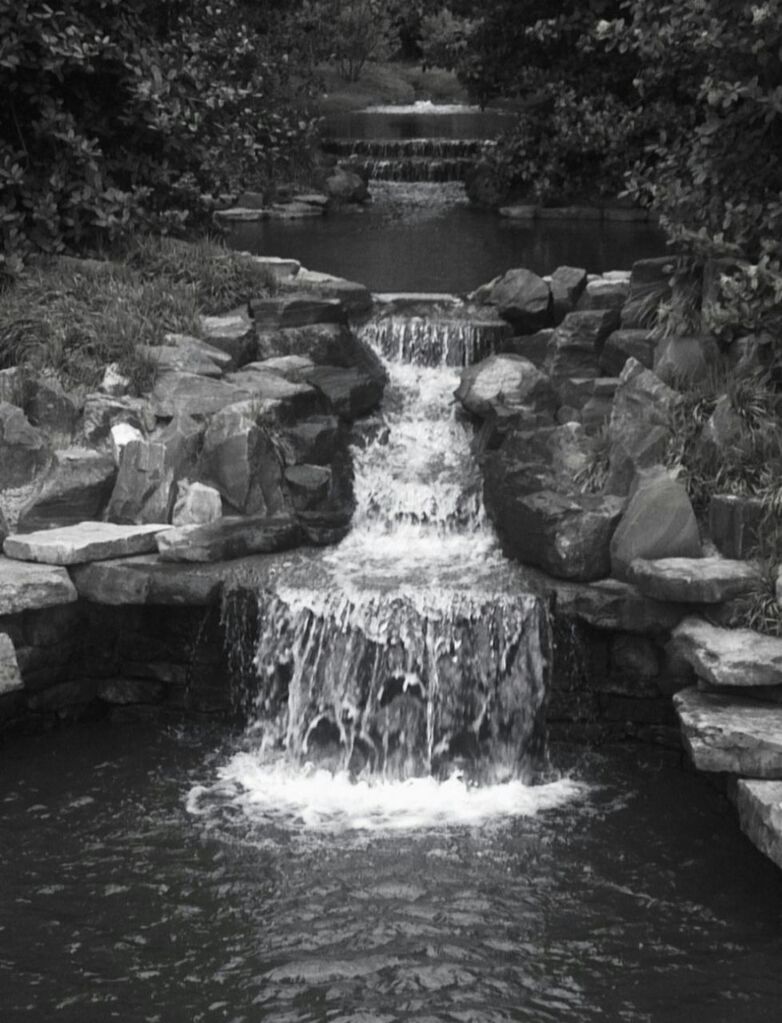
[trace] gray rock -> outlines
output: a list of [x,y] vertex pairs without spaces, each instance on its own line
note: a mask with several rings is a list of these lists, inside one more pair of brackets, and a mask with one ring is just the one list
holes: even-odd
[[648,328],[656,322],[657,311],[661,303],[669,300],[671,296],[670,279],[675,269],[674,259],[667,257],[638,260],[632,267],[630,291],[621,313],[622,328]]
[[24,410],[31,424],[45,431],[49,434],[70,441],[75,431],[79,415],[76,405],[65,391],[61,383],[55,377],[30,378],[27,383]]
[[244,369],[249,370],[259,370],[277,373],[287,379],[298,383],[303,377],[303,373],[313,368],[315,364],[311,359],[297,355],[271,357],[261,361],[248,364]]
[[559,584],[557,588],[557,610],[577,618],[597,628],[614,631],[632,632],[642,634],[665,634],[677,625],[688,612],[685,606],[659,602],[644,595],[633,585],[614,579],[605,579],[586,585],[578,586]]
[[204,418],[228,406],[249,398],[250,394],[248,390],[224,381],[188,373],[169,372],[158,377],[150,397],[153,409],[159,418],[171,418],[178,415],[185,415],[194,418]]
[[351,314],[362,314],[372,309],[373,301],[370,291],[362,284],[328,274],[302,269],[296,276],[281,282],[280,286],[283,291],[303,291],[327,299],[337,299],[345,311]]
[[0,546],[2,543],[9,534],[9,529],[2,506],[0,506]]
[[630,281],[606,279],[602,277],[587,283],[585,291],[579,302],[579,309],[594,310],[606,309],[615,310],[618,314],[628,297],[630,290]]
[[287,504],[282,488],[282,467],[275,443],[266,429],[258,424],[246,406],[239,405],[227,408],[213,416],[206,431],[197,473],[198,480],[215,487],[232,508],[239,512],[250,515],[264,514],[270,517],[278,515],[286,510]]
[[262,331],[305,327],[322,324],[341,325],[346,324],[346,313],[340,299],[331,297],[325,297],[315,294],[298,294],[294,293],[260,298],[252,298],[249,304],[250,312],[257,330]]
[[493,285],[487,301],[496,306],[499,313],[520,333],[531,333],[539,329],[550,325],[553,317],[553,307],[551,290],[548,284],[531,271],[524,268],[516,268],[508,271]]
[[24,563],[7,557],[0,557],[0,616],[15,614],[25,611],[58,606],[75,602],[79,598],[65,568],[46,565]]
[[652,372],[643,368],[637,360],[630,357],[621,373],[608,429],[610,446],[609,467],[606,489],[610,493],[627,494],[638,471],[648,469],[662,462],[671,437],[674,414],[681,401],[681,396],[666,385]]
[[530,361],[518,355],[492,355],[481,362],[463,369],[455,395],[467,411],[480,418],[484,418],[492,412],[511,411],[527,408],[537,412],[546,412],[553,415],[557,402],[556,396],[547,376]]
[[585,469],[591,456],[592,443],[579,423],[570,423],[565,425],[528,430],[521,428],[510,429],[496,452],[488,452],[483,459],[485,505],[490,516],[515,495],[545,488],[563,493],[577,492],[579,488],[575,481],[579,473]]
[[136,525],[132,526],[101,522],[83,522],[74,525],[22,535],[18,534],[8,537],[2,546],[6,557],[49,565],[63,566],[146,553],[156,550],[155,538],[157,534],[168,527],[157,525]]
[[514,337],[502,342],[499,348],[500,354],[510,354],[522,356],[530,361],[539,369],[543,369],[547,360],[550,340],[554,333],[554,328],[547,328],[533,334]]
[[122,449],[117,477],[106,512],[109,522],[126,524],[155,523],[169,523],[175,479],[173,467],[168,464],[165,444],[159,441],[143,440],[130,442]]
[[599,360],[602,344],[618,324],[618,314],[613,310],[593,310],[569,313],[555,330],[549,342],[545,368],[554,382],[569,377],[587,378],[600,376]]
[[167,346],[175,347],[182,350],[196,353],[201,357],[208,359],[224,373],[235,367],[231,354],[190,335],[174,333],[168,333],[164,337]]
[[215,489],[200,483],[182,480],[178,484],[178,492],[172,516],[172,522],[173,526],[204,525],[215,521],[222,516],[222,502],[219,492]]
[[618,578],[633,582],[629,566],[637,559],[656,560],[662,558],[700,558],[702,554],[699,532],[692,506],[684,486],[665,473],[641,480],[631,497],[626,510],[613,536],[610,549],[612,574]]
[[0,370],[0,403],[15,405],[22,408],[24,401],[25,383],[27,375],[22,367],[16,366]]
[[557,578],[584,581],[596,580],[610,574],[609,544],[625,503],[621,498],[582,494],[565,495],[548,489],[525,494],[509,493],[491,509],[504,552],[524,564],[537,566]]
[[200,322],[201,337],[210,345],[230,355],[234,365],[239,367],[254,358],[255,350],[255,333],[253,323],[247,311],[243,306],[229,313],[219,316],[202,316]]
[[148,361],[154,365],[159,373],[180,372],[215,378],[222,377],[222,369],[215,361],[196,347],[181,345],[142,346],[138,346],[138,353]]
[[577,303],[587,286],[587,273],[585,269],[566,266],[560,266],[551,274],[549,283],[552,296],[554,320],[557,324],[569,313],[575,310]]
[[697,337],[671,337],[661,340],[655,349],[654,364],[654,371],[663,382],[675,387],[688,386],[705,379],[719,358],[719,349],[714,338],[706,336]]
[[187,562],[215,562],[241,558],[249,555],[291,549],[301,538],[296,520],[290,517],[269,518],[264,515],[246,517],[225,517],[211,524],[187,526],[170,530],[158,537],[158,549],[162,561]]
[[143,399],[123,397],[116,397],[99,393],[94,393],[86,395],[83,417],[82,431],[86,442],[96,447],[109,441],[111,429],[114,425],[125,423],[134,427],[144,434],[149,432],[155,427],[155,416],[149,404]]
[[709,535],[719,550],[725,557],[743,559],[756,552],[760,526],[765,513],[762,500],[757,498],[728,495],[715,495],[710,499],[709,512]]
[[740,779],[737,784],[736,801],[741,829],[748,836],[758,849],[771,859],[778,867],[782,868],[782,782]]
[[111,454],[89,448],[72,447],[56,451],[53,463],[43,481],[40,489],[21,511],[17,527],[21,533],[75,524],[84,520],[100,519],[112,492],[116,475],[116,468]]
[[4,633],[0,633],[0,697],[22,688],[23,684],[14,645],[10,637]]
[[377,408],[382,400],[384,389],[384,383],[358,367],[337,367],[320,365],[304,373],[307,382],[323,395],[330,409],[343,419],[350,421],[367,414]]
[[338,543],[347,535],[350,530],[352,511],[348,506],[334,508],[321,508],[298,512],[299,525],[306,540],[316,546],[325,546]]
[[689,662],[700,679],[715,687],[761,687],[782,685],[782,639],[761,634],[748,629],[726,629],[717,627],[696,617],[688,617],[673,632],[672,641],[678,653]]
[[225,382],[249,395],[249,400],[261,402],[270,409],[274,408],[276,414],[281,418],[294,419],[323,411],[323,402],[317,390],[304,382],[294,382],[279,372],[266,368],[263,362],[249,364],[240,371],[226,375]]
[[386,373],[380,360],[371,348],[358,339],[350,329],[344,325],[326,323],[294,328],[261,331],[258,336],[258,358],[265,361],[271,358],[286,357],[294,355],[308,359],[316,365],[360,368],[378,381],[385,383]]
[[629,578],[642,592],[657,599],[678,602],[717,604],[757,589],[763,580],[757,565],[747,562],[713,556],[696,558],[675,557],[652,560],[636,559],[630,565]]
[[325,465],[330,463],[347,448],[348,436],[346,429],[335,416],[316,416],[305,419],[278,432],[277,437],[285,464],[289,466],[302,463]]
[[308,464],[298,464],[285,469],[285,478],[291,493],[294,507],[298,511],[304,511],[316,507],[328,498],[332,482],[332,473],[329,467]]
[[22,410],[17,406],[0,402],[0,480],[3,488],[15,488],[31,482],[48,464],[50,456],[50,450],[44,435],[30,423]]
[[342,203],[364,203],[369,197],[369,191],[366,183],[362,177],[356,173],[338,166],[328,177],[325,182],[325,191],[330,198]]
[[629,358],[633,358],[645,368],[652,370],[657,342],[652,332],[645,329],[620,329],[612,332],[606,340],[600,355],[599,364],[601,371],[613,376],[619,376]]
[[674,695],[674,704],[680,720],[684,742],[698,770],[733,774],[752,778],[771,779],[782,779],[782,708],[735,696],[702,691],[690,688]]
[[98,390],[103,394],[114,397],[123,397],[129,394],[131,384],[130,379],[120,372],[119,365],[115,362],[107,365],[101,382],[98,386]]

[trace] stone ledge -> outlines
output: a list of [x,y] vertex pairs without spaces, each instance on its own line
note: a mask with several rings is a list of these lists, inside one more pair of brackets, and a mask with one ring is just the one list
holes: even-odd
[[219,603],[223,585],[228,580],[251,574],[264,578],[270,577],[286,563],[283,555],[259,554],[233,560],[209,563],[179,563],[165,562],[157,555],[145,555],[72,567],[71,576],[78,597],[92,603],[114,606],[135,605],[149,605],[205,607]]
[[167,524],[125,525],[103,522],[84,521],[74,525],[9,536],[3,544],[3,551],[7,557],[18,560],[53,565],[64,566],[147,553],[156,550],[156,535],[171,528]]
[[31,610],[53,607],[77,602],[78,597],[77,592],[65,568],[18,561],[0,556],[0,615],[9,615]]
[[737,783],[736,800],[741,828],[756,846],[778,866],[782,869],[782,781],[761,781],[741,779]]
[[680,720],[685,744],[698,770],[771,780],[782,779],[782,708],[747,699],[701,691],[693,687],[674,695],[674,704]]
[[782,686],[782,639],[761,634],[748,629],[731,629],[721,628],[695,617],[690,617],[681,623],[672,634],[673,643],[678,653],[688,661],[699,677],[712,686],[734,688]]
[[635,559],[630,563],[629,578],[644,594],[662,601],[676,601],[686,603],[720,603],[756,589],[761,584],[762,578],[758,566],[754,563],[717,557],[690,558],[673,557],[653,560]]

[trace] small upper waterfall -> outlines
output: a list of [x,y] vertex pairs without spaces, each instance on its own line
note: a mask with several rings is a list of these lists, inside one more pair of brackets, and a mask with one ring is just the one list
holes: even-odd
[[336,547],[290,558],[272,586],[239,586],[227,596],[226,610],[239,695],[253,737],[266,757],[286,756],[358,775],[371,772],[394,778],[448,773],[456,766],[475,779],[526,777],[541,764],[544,751],[543,709],[549,662],[549,626],[544,602],[524,588],[515,569],[502,556],[483,509],[479,471],[471,452],[472,426],[462,417],[453,397],[459,379],[458,366],[488,351],[497,337],[497,323],[470,320],[454,306],[444,319],[394,313],[369,322],[361,333],[385,361],[389,378],[381,417],[365,427],[354,451],[356,505],[351,533]]

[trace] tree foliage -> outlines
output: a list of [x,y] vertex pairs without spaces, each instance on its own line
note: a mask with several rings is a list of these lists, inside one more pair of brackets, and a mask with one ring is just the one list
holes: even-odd
[[0,0],[0,184],[0,227],[3,243],[0,273],[15,273],[29,251],[56,252],[109,240],[131,227],[150,226],[172,231],[209,213],[211,196],[247,183],[262,184],[303,140],[308,128],[293,104],[286,60],[270,22],[266,36],[248,26],[240,0],[79,0],[48,4],[39,0]]

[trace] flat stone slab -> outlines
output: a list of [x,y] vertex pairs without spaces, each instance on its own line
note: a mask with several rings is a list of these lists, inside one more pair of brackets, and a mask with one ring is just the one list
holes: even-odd
[[191,525],[168,530],[157,537],[157,546],[162,560],[176,562],[214,562],[231,560],[253,554],[274,552],[291,548],[301,539],[298,523],[292,518],[269,518],[265,516],[247,517],[225,517],[206,525]]
[[64,605],[77,601],[78,594],[65,568],[23,562],[0,556],[0,616],[14,614],[25,611]]
[[629,580],[644,593],[658,600],[688,603],[720,603],[756,589],[761,581],[761,575],[756,563],[713,557],[696,558],[674,557],[654,560],[636,559],[632,561],[629,570]]
[[145,555],[126,559],[98,562],[74,567],[70,570],[77,595],[92,603],[114,606],[141,605],[168,606],[211,606],[219,602],[224,582],[249,574],[259,580],[260,585],[267,585],[277,568],[284,568],[288,561],[288,555],[261,554],[235,560],[209,563],[185,563],[165,562],[157,555]]
[[3,550],[7,557],[23,561],[64,566],[148,553],[156,550],[155,535],[171,527],[162,524],[130,525],[88,521],[65,527],[10,536],[4,541]]
[[675,627],[689,610],[681,605],[658,601],[643,594],[634,585],[610,578],[587,584],[570,584],[557,581],[555,587],[558,611],[574,616],[597,628],[642,634],[666,633]]
[[713,686],[738,688],[782,685],[782,639],[764,635],[748,629],[728,629],[715,626],[696,617],[688,617],[673,631],[672,639],[676,651],[689,662],[699,677]]
[[23,684],[16,656],[15,648],[12,640],[6,633],[0,633],[0,697],[21,688]]
[[736,800],[741,828],[755,845],[778,866],[782,869],[782,781],[759,781],[742,779],[737,783]]
[[765,779],[782,779],[782,707],[735,696],[706,692],[693,688],[688,688],[674,695],[674,705],[679,717],[685,744],[698,770],[733,774],[746,777]]

